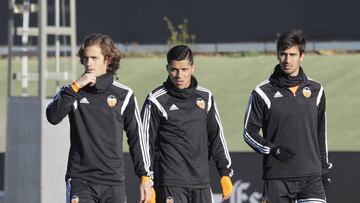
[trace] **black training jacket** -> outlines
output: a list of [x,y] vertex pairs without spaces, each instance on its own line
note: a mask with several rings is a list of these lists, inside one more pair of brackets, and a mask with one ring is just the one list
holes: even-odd
[[154,163],[155,184],[170,186],[175,186],[195,188],[205,188],[210,186],[209,173],[209,159],[211,155],[215,161],[220,176],[232,176],[231,161],[227,147],[220,119],[212,93],[208,90],[197,85],[196,79],[192,76],[191,83],[191,87],[186,89],[178,89],[173,85],[169,79],[161,86],[152,91],[148,96],[145,102],[141,112],[146,137],[149,137],[151,146],[151,156]]
[[[321,176],[323,171],[327,170],[329,165],[328,160],[326,120],[325,105],[325,96],[323,88],[319,82],[306,78],[299,86],[295,95],[287,88],[276,86],[267,80],[256,86],[251,95],[245,116],[244,127],[244,139],[254,150],[260,153],[265,154],[263,162],[263,175],[264,179],[283,178],[296,179],[311,176]],[[288,164],[282,163],[269,154],[271,149],[276,146],[284,146],[292,150],[295,154],[294,158]],[[261,127],[263,136],[258,133]]]
[[75,93],[70,85],[66,85],[60,90],[46,109],[46,115],[49,122],[55,125],[61,122],[64,117],[69,116],[70,126],[70,136],[71,144],[69,154],[66,179],[75,177],[103,184],[117,185],[124,181],[125,170],[122,145],[123,135],[123,130],[125,130],[127,135],[130,152],[134,162],[135,171],[138,176],[146,175],[151,177],[150,166],[150,158],[148,149],[146,146],[146,139],[143,135],[140,115],[138,109],[135,97],[131,89],[113,80],[113,76],[110,72],[96,78],[96,83],[94,87],[86,86]]

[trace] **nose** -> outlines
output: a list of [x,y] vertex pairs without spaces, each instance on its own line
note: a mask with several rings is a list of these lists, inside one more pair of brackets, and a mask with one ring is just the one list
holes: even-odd
[[92,63],[91,57],[90,59],[89,57],[86,61],[86,65],[88,65]]
[[176,72],[176,75],[179,79],[181,77],[183,73],[181,72],[183,71],[179,70]]
[[287,60],[288,58],[288,54],[285,54],[284,56],[284,60]]
[[286,54],[284,57],[284,62],[288,62],[290,59],[290,55]]

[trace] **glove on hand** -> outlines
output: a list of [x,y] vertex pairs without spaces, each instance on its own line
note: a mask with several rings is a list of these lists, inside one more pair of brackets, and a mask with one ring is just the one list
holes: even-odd
[[154,189],[153,186],[150,190],[151,194],[151,198],[149,202],[150,203],[156,203],[156,194]]
[[295,153],[289,149],[285,147],[278,146],[271,149],[270,154],[274,156],[275,158],[284,163],[289,163],[291,159],[295,156]]
[[141,177],[140,192],[140,202],[143,203],[155,203],[155,191],[153,187],[152,186],[153,184],[151,178],[148,176],[143,176]]
[[231,180],[229,176],[222,176],[220,181],[222,190],[222,194],[223,200],[224,200],[228,199],[231,195],[233,190],[233,185]]

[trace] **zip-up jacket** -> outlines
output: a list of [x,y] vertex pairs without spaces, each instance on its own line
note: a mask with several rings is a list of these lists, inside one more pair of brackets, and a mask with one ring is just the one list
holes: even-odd
[[212,93],[208,90],[197,85],[196,79],[192,76],[190,88],[184,89],[179,89],[175,87],[169,79],[161,86],[152,91],[148,96],[142,109],[142,115],[145,134],[150,140],[151,156],[154,163],[155,184],[167,186],[175,186],[193,188],[206,188],[210,186],[209,173],[209,159],[211,155],[215,161],[220,176],[232,176],[231,161],[227,147],[220,119]]
[[122,144],[124,129],[126,132],[127,140],[135,168],[135,173],[139,176],[151,176],[150,165],[150,158],[148,150],[146,146],[146,139],[143,135],[140,115],[138,109],[135,97],[131,89],[113,80],[113,76],[110,72],[97,77],[95,86],[91,87],[88,85],[76,92],[71,87],[69,84],[65,86],[60,90],[46,109],[46,115],[49,122],[55,125],[61,122],[64,117],[69,116],[70,126],[70,138],[71,144],[69,154],[66,178],[79,178],[103,184],[117,185],[124,181],[125,169],[124,164]]
[[[320,176],[327,170],[329,165],[328,160],[326,120],[325,105],[325,94],[322,86],[317,82],[308,78],[304,75],[304,80],[299,85],[297,90],[294,95],[287,87],[281,87],[274,84],[267,80],[256,86],[251,95],[245,116],[244,127],[244,138],[248,145],[256,151],[265,155],[263,161],[263,179],[270,179],[277,178],[295,179],[312,176]],[[277,146],[281,146],[286,147],[295,153],[293,160],[286,164],[279,161],[273,156],[269,152]],[[262,137],[259,133],[260,127],[262,130]]]

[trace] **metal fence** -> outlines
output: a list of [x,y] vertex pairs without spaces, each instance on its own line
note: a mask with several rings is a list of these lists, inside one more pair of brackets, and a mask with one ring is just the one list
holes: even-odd
[[[194,44],[190,45],[195,52],[206,53],[222,53],[245,52],[272,52],[276,51],[276,42],[248,42],[246,43],[208,43]],[[356,52],[360,51],[360,41],[339,41],[317,42],[311,42],[311,41],[307,43],[306,51],[311,52],[326,50],[343,51],[352,51]],[[120,50],[124,53],[166,53],[171,45],[165,44],[127,44],[117,43]],[[8,56],[8,46],[0,46],[0,56]],[[28,48],[29,55],[37,55],[37,46],[32,46]],[[51,45],[48,49],[49,55],[55,55],[55,47]],[[13,49],[14,52],[22,52],[22,47],[16,45]],[[61,52],[66,53],[70,52],[70,47],[61,47]]]

